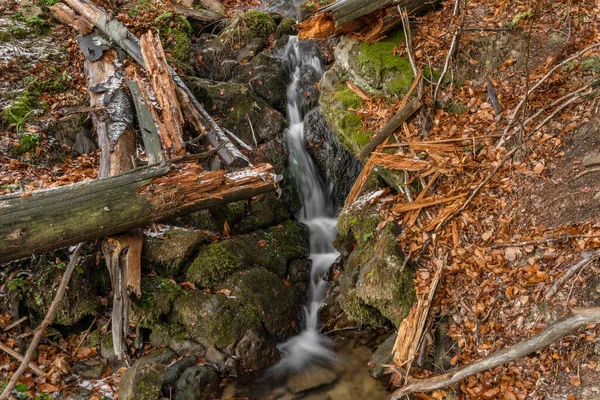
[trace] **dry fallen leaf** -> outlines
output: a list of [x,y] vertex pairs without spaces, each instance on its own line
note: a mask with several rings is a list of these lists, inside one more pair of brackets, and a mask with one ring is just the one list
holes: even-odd
[[579,376],[573,376],[570,380],[571,385],[578,387],[581,385],[581,381]]

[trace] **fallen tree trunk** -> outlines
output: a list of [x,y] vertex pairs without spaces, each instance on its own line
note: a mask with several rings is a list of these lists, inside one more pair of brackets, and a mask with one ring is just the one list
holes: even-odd
[[[206,139],[209,144],[218,149],[217,153],[226,166],[233,167],[241,167],[249,165],[247,158],[231,143],[222,130],[194,97],[191,91],[176,72],[169,66],[169,72],[172,76],[176,86],[177,95],[184,113],[189,123],[200,132],[206,134]],[[115,19],[110,19],[108,15],[88,0],[64,0],[70,6],[86,20],[112,39],[128,53],[137,63],[146,68],[138,38],[130,32],[122,23]]]
[[318,10],[317,14],[295,26],[299,30],[298,39],[314,39],[334,35],[354,33],[366,40],[373,40],[377,39],[402,22],[400,10],[406,9],[408,15],[415,15],[432,9],[442,1],[440,0],[339,0]]
[[276,189],[276,185],[269,173],[272,169],[271,165],[263,164],[229,173],[222,170],[206,172],[197,164],[162,164],[142,168],[113,177],[46,190],[32,192],[30,196],[10,195],[0,197],[0,264],[28,256],[86,241],[118,234],[162,220],[231,202],[250,198]]

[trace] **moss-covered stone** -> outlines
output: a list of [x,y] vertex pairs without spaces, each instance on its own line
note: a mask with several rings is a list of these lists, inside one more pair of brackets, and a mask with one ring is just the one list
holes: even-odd
[[37,147],[41,141],[40,135],[37,133],[27,133],[21,135],[19,139],[19,144],[13,147],[12,150],[13,155],[20,157],[27,153],[33,155],[35,152]]
[[26,21],[27,25],[37,33],[39,34],[46,35],[50,33],[50,26],[48,22],[44,19],[38,16],[33,16],[26,19]]
[[231,289],[231,294],[245,304],[256,309],[264,327],[271,336],[279,341],[283,341],[288,337],[296,333],[299,326],[300,306],[297,294],[293,287],[285,285],[280,277],[263,268],[255,268],[233,277],[225,285]]
[[297,23],[296,19],[291,17],[285,17],[280,23],[277,28],[275,32],[275,35],[276,39],[280,39],[282,36],[287,35],[295,35],[296,31],[293,26],[297,24]]
[[308,251],[307,232],[304,227],[288,219],[282,224],[268,229],[256,232],[255,236],[247,235],[242,235],[216,243],[210,244],[201,248],[185,276],[187,280],[195,283],[201,287],[216,288],[231,274],[240,270],[253,267],[263,267],[281,277],[285,276],[288,264],[292,259],[305,257]]
[[198,290],[193,290],[187,292],[176,300],[173,306],[172,320],[183,326],[192,338],[207,347],[214,346],[218,348],[225,348],[235,343],[249,329],[260,324],[260,317],[257,310],[237,299],[221,295],[208,294]]
[[163,277],[172,278],[178,275],[185,264],[197,250],[201,243],[207,243],[211,241],[212,237],[209,233],[197,231],[172,230],[168,232],[161,238],[157,238],[145,237],[142,255],[143,267],[146,269],[153,269]]
[[159,364],[149,359],[140,359],[130,368],[123,374],[119,386],[119,398],[123,400],[155,400],[160,397],[160,393],[163,379],[166,373],[167,366]]
[[414,274],[410,267],[405,264],[403,255],[397,242],[396,233],[397,227],[392,223],[388,223],[383,229],[378,231],[377,227],[382,220],[375,205],[360,200],[340,215],[338,222],[339,236],[336,245],[349,240],[354,242],[354,248],[347,260],[345,270],[339,278],[341,291],[340,304],[349,317],[363,324],[377,326],[388,320],[397,326],[406,315],[415,299],[413,283]]
[[274,138],[282,133],[284,126],[284,118],[282,114],[271,107],[254,93],[245,85],[233,82],[217,82],[195,78],[189,78],[188,83],[196,97],[210,113],[220,118],[223,126],[231,131],[242,140],[249,145],[259,144]]
[[178,297],[183,294],[183,290],[175,283],[167,279],[162,278],[158,276],[143,278],[141,282],[141,297],[137,299],[133,297],[130,303],[130,321],[134,324],[147,328],[151,328],[158,323],[170,312],[173,301]]
[[277,26],[272,16],[267,13],[256,10],[249,10],[230,20],[230,24],[226,27],[220,35],[224,44],[232,47],[237,46],[241,46],[247,43],[250,39],[258,37],[265,37],[270,35],[275,32]]
[[247,233],[281,223],[291,218],[291,215],[281,200],[273,193],[268,193],[260,196],[251,202],[249,215],[239,222],[239,231],[242,233]]
[[222,233],[226,221],[230,227],[238,223],[244,219],[248,213],[248,203],[245,199],[241,201],[233,202],[211,209],[210,212],[218,233]]
[[20,125],[27,121],[31,120],[34,116],[33,113],[39,104],[38,100],[40,93],[32,88],[26,88],[19,96],[16,101],[3,110],[3,120],[9,124]]

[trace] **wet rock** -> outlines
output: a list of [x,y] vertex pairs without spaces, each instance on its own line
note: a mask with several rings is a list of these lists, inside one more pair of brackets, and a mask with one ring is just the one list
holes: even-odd
[[214,398],[219,388],[219,384],[220,380],[215,370],[208,366],[204,365],[196,365],[186,370],[177,381],[175,385],[175,400],[202,400]]
[[242,220],[239,222],[238,232],[245,233],[267,228],[271,226],[276,225],[290,219],[292,216],[285,206],[282,200],[279,199],[275,193],[266,193],[253,200],[250,204],[250,213]]
[[264,268],[255,268],[244,272],[228,281],[225,286],[231,288],[231,294],[245,304],[255,308],[263,326],[270,336],[281,342],[288,337],[297,333],[300,324],[298,320],[301,312],[297,294],[293,287],[285,285],[281,278]]
[[242,367],[247,371],[252,371],[259,370],[275,363],[281,358],[275,342],[266,338],[266,334],[259,326],[258,328],[250,330],[241,338],[235,349],[235,354]]
[[339,378],[339,374],[332,368],[318,367],[314,367],[308,370],[291,376],[288,380],[286,385],[287,389],[293,393],[299,393],[333,383]]
[[162,278],[158,276],[143,278],[141,282],[141,296],[139,299],[132,297],[130,304],[130,322],[145,328],[152,328],[157,324],[170,312],[173,301],[178,297],[183,295],[183,291],[179,285],[167,279]]
[[142,255],[142,264],[145,269],[153,269],[164,278],[171,278],[177,276],[185,264],[197,250],[201,243],[210,242],[211,236],[205,232],[177,230],[167,231],[162,238],[145,237]]
[[333,187],[333,197],[336,204],[340,205],[344,204],[346,198],[362,169],[362,164],[345,148],[341,145],[336,136],[329,127],[319,108],[317,108],[308,113],[305,117],[304,122],[308,151]]
[[274,109],[250,90],[248,86],[233,82],[218,82],[195,78],[189,78],[188,83],[195,96],[201,102],[209,113],[221,119],[223,126],[231,131],[248,145],[253,145],[263,143],[281,134],[284,126],[284,116]]
[[75,362],[72,367],[72,372],[78,375],[82,378],[87,379],[100,379],[104,371],[107,366],[107,360],[105,359],[94,358],[92,359],[84,360]]
[[157,348],[150,353],[142,357],[142,359],[146,359],[154,362],[158,364],[168,364],[176,357],[176,353],[172,350],[168,348]]
[[283,62],[264,53],[254,56],[250,62],[240,65],[236,70],[234,74],[234,81],[247,85],[263,100],[277,110],[283,113],[286,111],[287,98],[286,94],[288,79],[288,73],[285,68]]
[[275,38],[278,40],[285,36],[292,36],[298,34],[294,27],[297,23],[296,19],[292,17],[285,17],[279,24],[275,32]]
[[217,349],[213,346],[208,348],[205,356],[205,360],[209,363],[213,364],[213,368],[214,366],[217,371],[223,371],[227,360],[227,355]]
[[162,387],[163,394],[168,394],[170,390],[169,389],[174,385],[178,378],[182,375],[184,371],[196,365],[198,361],[199,357],[195,355],[190,355],[181,359],[170,365],[167,369],[163,380]]
[[260,52],[269,46],[268,40],[264,37],[255,37],[251,39],[242,47],[236,52],[235,51],[237,61],[240,63],[246,63],[251,60],[256,56],[260,54]]
[[382,221],[376,204],[371,205],[366,200],[371,194],[367,193],[339,216],[338,222],[339,238],[335,243],[351,240],[355,243],[354,249],[346,261],[344,272],[338,276],[341,291],[339,299],[341,306],[349,317],[360,323],[373,326],[380,326],[388,320],[397,326],[407,314],[415,298],[413,283],[414,273],[410,265],[405,264],[403,255],[397,242],[398,226],[389,222],[383,229],[377,230],[378,225]]
[[269,162],[279,174],[282,174],[283,178],[279,183],[281,190],[278,194],[281,199],[290,213],[295,214],[300,210],[301,205],[297,189],[293,183],[293,179],[288,166],[288,159],[289,151],[286,144],[282,138],[275,138],[264,145],[260,150],[259,156],[255,158],[255,162]]
[[160,395],[162,384],[167,368],[167,367],[147,359],[140,359],[130,368],[125,372],[121,379],[119,386],[119,399],[124,400],[156,400]]
[[383,365],[392,363],[393,355],[393,350],[395,342],[397,337],[397,333],[393,333],[383,342],[377,348],[368,364],[369,373],[371,377],[379,380],[384,379],[384,372],[385,368]]
[[196,76],[202,78],[220,80],[228,80],[232,75],[233,71],[238,64],[236,60],[228,58],[224,53],[222,43],[218,36],[213,34],[203,34],[198,38],[194,47],[194,58],[196,61]]
[[179,355],[186,355],[191,354],[200,357],[204,356],[206,352],[206,348],[202,345],[190,339],[182,326],[173,322],[167,322],[167,323],[156,325],[152,328],[152,332],[150,335],[150,344],[155,347],[163,346],[167,346]]
[[307,295],[310,284],[310,271],[312,263],[311,259],[299,259],[297,260],[293,260],[290,264],[288,271],[290,281],[294,286],[299,294],[303,294]]
[[307,232],[305,227],[288,220],[280,225],[265,230],[259,231],[254,235],[242,235],[202,247],[189,269],[186,275],[187,280],[195,283],[201,287],[215,288],[234,272],[253,267],[261,266],[281,277],[285,277],[288,263],[294,259],[305,257],[308,251]]
[[300,74],[298,82],[297,82],[300,93],[302,93],[302,97],[299,99],[300,103],[301,112],[305,115],[314,108],[318,106],[320,91],[319,93],[318,84],[320,77],[317,71],[312,66],[306,65],[302,65],[300,69]]

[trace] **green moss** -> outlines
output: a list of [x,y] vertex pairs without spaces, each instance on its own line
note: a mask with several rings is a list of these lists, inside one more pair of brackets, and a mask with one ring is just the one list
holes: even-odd
[[282,20],[282,21],[277,28],[276,31],[275,35],[277,39],[278,39],[285,35],[294,35],[296,32],[294,28],[294,27],[297,23],[296,19],[294,18],[288,17]]
[[26,153],[30,153],[32,156],[35,151],[41,140],[39,134],[35,133],[28,133],[21,135],[18,146],[13,147],[12,151],[13,155],[18,156],[22,156]]
[[234,239],[208,245],[203,247],[195,258],[186,275],[186,279],[197,284],[202,287],[213,287],[220,282],[227,278],[230,274],[243,268],[244,264],[239,253],[243,246],[257,247],[254,250],[258,251],[258,246],[248,237],[239,237]]
[[54,5],[60,1],[61,0],[38,0],[38,4],[44,6],[49,7]]
[[404,43],[404,36],[401,31],[397,31],[381,41],[373,43],[361,43],[359,52],[356,60],[356,64],[363,76],[374,75],[379,80],[383,81],[386,88],[391,94],[403,93],[407,92],[411,84],[414,77],[410,63],[407,59],[393,54],[395,48]]
[[27,30],[24,29],[20,26],[15,24],[8,27],[8,32],[13,38],[17,39],[21,39],[27,36]]
[[233,19],[220,35],[223,40],[224,44],[233,46],[246,44],[250,39],[257,37],[265,37],[270,35],[275,32],[277,26],[273,18],[267,13],[256,10],[249,10]]
[[165,51],[169,54],[168,59],[180,68],[186,72],[192,72],[191,61],[191,56],[193,49],[191,38],[193,31],[191,25],[187,19],[183,17],[175,17],[169,12],[165,12],[157,17],[154,21],[159,30]]
[[178,297],[183,294],[183,291],[178,285],[171,281],[154,275],[153,277],[145,278],[141,280],[141,295],[139,299],[133,297],[130,305],[131,309],[130,314],[131,322],[147,328],[151,328],[161,321],[162,317],[168,314],[171,309],[172,302]]
[[10,124],[21,125],[25,122],[31,120],[35,107],[38,105],[39,91],[26,88],[18,98],[15,103],[5,108],[3,112],[3,119]]
[[341,89],[337,91],[333,94],[333,99],[340,102],[347,108],[351,108],[356,109],[362,106],[364,103],[362,99],[348,87],[341,87]]
[[38,17],[31,17],[26,20],[27,25],[33,29],[33,30],[39,34],[46,35],[50,33],[50,26],[46,20],[42,18]]
[[8,32],[0,31],[0,43],[3,43],[11,41],[11,36]]

